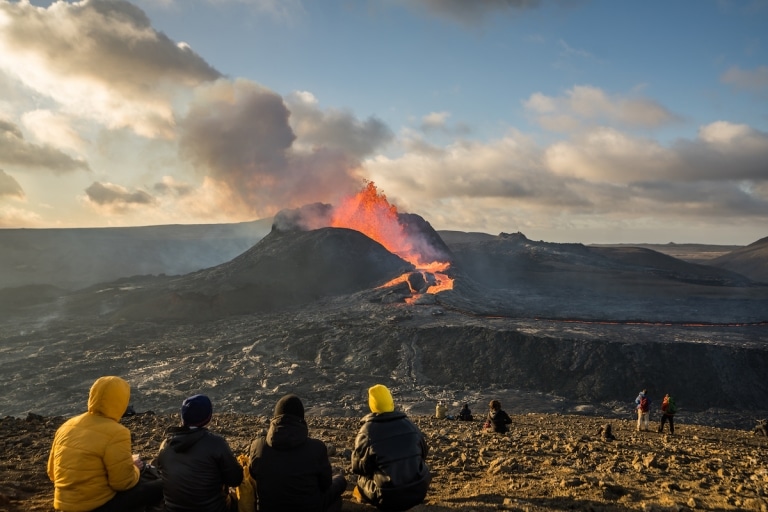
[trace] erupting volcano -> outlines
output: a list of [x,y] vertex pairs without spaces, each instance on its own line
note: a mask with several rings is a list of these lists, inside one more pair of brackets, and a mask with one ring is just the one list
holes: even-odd
[[[379,191],[373,182],[367,182],[365,187],[357,194],[344,200],[334,208],[331,218],[331,227],[349,228],[360,232],[384,246],[387,250],[414,265],[428,286],[426,293],[436,293],[453,288],[453,280],[444,273],[450,266],[450,262],[433,260],[422,250],[426,242],[415,238],[408,233],[400,221],[400,216],[395,206],[389,203],[385,195]],[[423,290],[414,289],[413,282],[408,273],[382,285],[386,287],[407,281],[413,293],[419,293]]]

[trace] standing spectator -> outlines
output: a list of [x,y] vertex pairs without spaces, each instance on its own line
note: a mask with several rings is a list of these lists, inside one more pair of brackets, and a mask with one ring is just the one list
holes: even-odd
[[239,486],[243,479],[243,469],[224,438],[210,432],[206,427],[212,418],[213,408],[210,400],[206,395],[198,394],[183,400],[180,414],[183,425],[169,428],[166,432],[167,436],[161,445],[157,460],[157,466],[162,478],[165,507],[165,512],[224,512],[237,510],[236,500],[227,500],[229,487]]
[[506,433],[508,429],[507,425],[511,424],[512,420],[506,412],[502,410],[500,401],[495,399],[490,401],[489,405],[490,411],[489,411],[486,423],[486,428],[498,433]]
[[674,436],[674,415],[676,412],[676,405],[674,399],[668,394],[666,394],[663,400],[661,407],[662,414],[658,431],[659,433],[663,432],[664,426],[667,421],[669,422],[669,426],[670,434]]
[[395,411],[394,402],[389,390],[379,383],[368,389],[370,413],[362,419],[362,425],[356,438],[351,460],[352,464],[352,472],[358,475],[357,484],[353,494],[359,499],[366,501],[383,510],[406,510],[420,504],[425,498],[431,479],[430,470],[425,461],[428,449],[423,433],[407,418],[406,413]]
[[63,512],[126,512],[153,506],[162,502],[162,481],[141,478],[141,470],[145,463],[131,452],[131,435],[129,430],[118,422],[128,407],[130,398],[130,385],[118,376],[104,376],[96,380],[90,389],[87,411],[66,421],[56,432],[47,465],[47,473],[54,485],[54,509]]
[[341,497],[347,486],[343,474],[333,475],[326,446],[321,440],[310,438],[305,420],[303,404],[297,395],[288,394],[277,402],[267,435],[256,438],[250,446],[250,475],[256,480],[257,510],[261,512],[315,512],[340,511],[342,503]]
[[649,430],[650,406],[650,399],[648,398],[646,389],[643,389],[639,394],[635,400],[637,415],[637,431],[645,430]]

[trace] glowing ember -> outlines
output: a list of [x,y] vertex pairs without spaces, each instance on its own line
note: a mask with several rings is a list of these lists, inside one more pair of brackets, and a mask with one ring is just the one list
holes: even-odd
[[[397,208],[389,203],[385,195],[379,191],[373,182],[367,182],[363,190],[354,196],[344,199],[334,210],[331,221],[331,226],[353,229],[378,242],[388,250],[414,265],[424,276],[427,281],[427,274],[433,274],[435,283],[427,289],[427,293],[436,293],[453,288],[453,280],[443,273],[451,266],[449,262],[425,261],[422,255],[418,253],[412,240],[407,236],[403,227],[399,222]],[[407,280],[407,274],[383,285],[387,287]],[[418,292],[412,289],[412,293]]]

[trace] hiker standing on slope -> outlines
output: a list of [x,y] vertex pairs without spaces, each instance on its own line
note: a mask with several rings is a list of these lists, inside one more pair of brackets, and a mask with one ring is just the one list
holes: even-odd
[[672,436],[674,433],[674,415],[676,411],[676,405],[673,397],[668,394],[666,394],[663,400],[661,407],[662,414],[658,431],[659,433],[663,433],[664,425],[668,420],[670,433]]
[[637,415],[637,426],[636,430],[639,431],[643,430],[647,431],[649,430],[650,412],[650,400],[647,396],[647,390],[643,389],[639,394],[635,400]]

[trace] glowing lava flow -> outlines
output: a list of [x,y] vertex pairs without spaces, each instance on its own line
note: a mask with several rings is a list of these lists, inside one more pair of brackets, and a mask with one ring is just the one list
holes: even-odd
[[[443,273],[450,267],[450,262],[424,261],[422,255],[418,253],[399,221],[396,207],[390,204],[383,193],[380,193],[373,182],[367,182],[363,190],[354,196],[344,199],[334,210],[331,221],[331,226],[353,229],[378,242],[388,250],[414,265],[422,274],[427,282],[431,281],[426,274],[434,275],[434,283],[427,289],[427,293],[436,293],[453,288],[453,279]],[[382,286],[387,287],[409,280],[407,273]],[[418,291],[412,289],[413,294]]]

